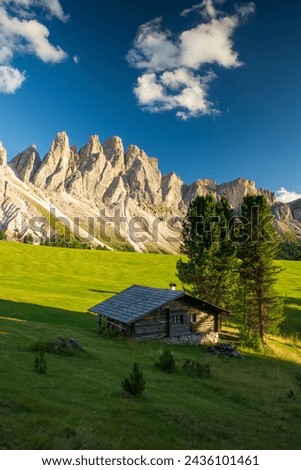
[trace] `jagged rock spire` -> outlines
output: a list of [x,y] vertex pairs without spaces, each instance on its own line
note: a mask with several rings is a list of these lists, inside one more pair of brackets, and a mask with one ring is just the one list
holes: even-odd
[[6,166],[7,162],[7,153],[4,147],[3,146],[2,142],[0,140],[0,166]]
[[113,168],[119,168],[120,170],[124,169],[124,148],[123,143],[120,137],[116,136],[114,136],[106,140],[103,144],[103,150],[106,157],[110,162]]
[[89,158],[90,157],[94,155],[97,155],[104,152],[100,143],[99,136],[97,135],[91,135],[89,139],[88,143],[83,147],[79,150],[79,155],[81,159]]
[[41,161],[39,153],[36,150],[36,145],[32,144],[31,146],[24,151],[20,153],[11,161],[9,165],[20,179],[25,182],[32,182],[36,173],[41,165]]
[[72,167],[72,159],[73,153],[70,148],[68,134],[64,131],[58,133],[51,145],[50,151],[47,154],[35,176],[33,183],[43,189],[50,187],[54,189],[63,188],[66,177],[68,176]]

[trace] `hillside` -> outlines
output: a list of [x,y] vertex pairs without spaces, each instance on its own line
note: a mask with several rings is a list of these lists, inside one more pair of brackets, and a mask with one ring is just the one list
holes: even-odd
[[[281,273],[279,292],[288,296],[285,300],[288,317],[283,327],[282,338],[269,338],[270,352],[263,356],[244,351],[245,360],[209,356],[206,352],[195,347],[172,346],[179,369],[176,375],[166,375],[155,368],[154,363],[164,349],[161,343],[128,343],[123,340],[100,337],[97,333],[96,318],[86,313],[88,307],[135,283],[161,287],[177,281],[174,275],[176,256],[73,250],[1,242],[0,359],[1,380],[0,385],[0,449],[153,449],[297,449],[300,445],[300,420],[301,390],[295,380],[295,375],[300,372],[301,356],[300,330],[301,294],[299,282],[301,266],[298,262],[285,262],[286,271]],[[60,335],[72,336],[84,346],[86,354],[70,357],[48,355],[48,375],[40,376],[33,371],[34,354],[27,349],[34,342],[47,340]],[[127,376],[134,361],[138,361],[146,380],[146,392],[140,400],[123,399],[121,395],[120,381]],[[212,379],[200,380],[183,376],[181,366],[186,357],[208,362],[212,371]]]
[[174,172],[162,176],[157,159],[149,156],[134,144],[125,149],[122,140],[118,137],[113,137],[102,143],[96,135],[92,136],[86,145],[79,149],[74,145],[70,145],[66,132],[59,132],[52,143],[49,151],[42,160],[34,144],[20,153],[7,164],[7,153],[0,143],[0,230],[5,230],[10,239],[20,239],[29,234],[38,242],[58,235],[70,241],[77,239],[95,245],[101,245],[110,249],[174,253],[178,253],[181,237],[181,222],[187,211],[190,202],[199,195],[213,194],[217,199],[225,195],[236,212],[240,206],[243,198],[247,194],[264,194],[273,207],[276,225],[280,233],[295,237],[301,235],[301,224],[300,201],[288,204],[275,202],[275,195],[270,191],[257,188],[254,182],[240,177],[232,182],[220,184],[208,179],[198,179],[188,186]]

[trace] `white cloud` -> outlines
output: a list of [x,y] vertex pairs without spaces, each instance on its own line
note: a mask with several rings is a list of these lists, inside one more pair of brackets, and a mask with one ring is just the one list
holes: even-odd
[[137,85],[134,91],[137,97],[140,104],[144,106],[153,106],[156,102],[161,101],[165,99],[164,94],[164,88],[158,81],[157,77],[155,73],[145,74],[138,78]]
[[69,17],[64,12],[59,0],[0,0],[0,5],[3,4],[7,8],[17,13],[19,17],[23,15],[27,17],[35,14],[29,11],[35,7],[39,7],[45,11],[53,17],[57,18],[64,22],[68,20]]
[[241,20],[248,19],[250,15],[252,15],[255,11],[256,8],[255,3],[251,2],[244,4],[239,4],[236,6],[236,10]]
[[25,73],[20,72],[19,70],[10,66],[0,65],[0,92],[5,93],[14,93],[17,89],[21,87],[25,79]]
[[197,70],[205,64],[211,64],[215,63],[220,66],[228,68],[233,67],[237,67],[242,64],[238,59],[238,53],[233,50],[233,45],[231,37],[235,29],[238,25],[238,19],[235,17],[227,17],[219,19],[212,19],[210,23],[200,24],[197,27],[182,33],[180,38],[181,42],[181,62],[187,67]]
[[78,55],[74,55],[73,58],[72,58],[75,65],[78,65],[80,61],[80,57]]
[[[217,11],[214,5],[214,0],[203,0],[201,3],[193,5],[191,8],[188,8],[184,10],[179,15],[185,17],[194,12],[199,12],[202,16],[211,18],[215,18],[217,13]],[[220,1],[216,1],[216,3],[220,3],[220,4],[224,2],[224,0],[218,0]]]
[[282,187],[276,193],[276,197],[277,201],[285,203],[288,203],[301,198],[301,194],[299,194],[293,191],[289,191]]
[[38,19],[38,13],[43,12],[47,14],[49,18],[55,17],[66,22],[68,18],[64,13],[59,0],[0,0],[0,65],[2,69],[2,73],[0,76],[0,92],[13,93],[21,86],[25,78],[24,72],[18,70],[12,66],[12,61],[15,55],[20,54],[33,54],[45,63],[61,63],[67,56],[66,52],[59,46],[53,45],[49,40],[50,32],[46,26]]
[[198,13],[202,16],[197,26],[175,35],[170,31],[162,28],[162,18],[156,18],[140,26],[135,39],[133,47],[127,54],[127,60],[131,66],[143,72],[138,79],[134,91],[140,105],[146,110],[153,112],[175,110],[178,117],[184,119],[217,112],[208,98],[208,84],[215,75],[204,68],[214,64],[226,68],[234,68],[243,65],[234,49],[233,36],[238,26],[255,11],[255,6],[252,2],[236,6],[233,14],[226,14],[218,8],[225,0],[203,0],[203,2],[196,4],[180,13],[182,17],[187,16],[192,13]]
[[162,18],[156,18],[139,27],[134,43],[134,48],[129,51],[127,55],[127,59],[131,66],[138,69],[155,70],[153,71],[163,70],[177,66],[178,62],[179,49],[171,33],[167,30],[162,30]]
[[180,68],[173,71],[167,71],[160,74],[151,73],[145,74],[138,78],[138,83],[134,90],[136,96],[141,106],[146,110],[152,112],[156,112],[179,109],[176,113],[177,117],[183,120],[203,114],[210,112],[218,112],[212,109],[212,103],[207,102],[206,91],[209,82],[214,78],[213,73],[201,78],[184,68]]

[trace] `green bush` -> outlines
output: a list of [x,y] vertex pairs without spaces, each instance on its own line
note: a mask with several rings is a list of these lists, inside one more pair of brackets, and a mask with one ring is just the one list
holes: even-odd
[[121,387],[124,392],[125,392],[126,396],[139,397],[141,396],[144,390],[145,386],[145,381],[143,377],[143,373],[141,372],[137,363],[135,362],[133,365],[132,372],[129,377],[130,378],[125,378],[121,383]]
[[299,373],[295,375],[295,379],[298,386],[301,387],[301,373]]
[[291,390],[287,393],[286,398],[287,400],[291,401],[295,401],[296,399],[296,398],[295,394],[293,390]]
[[35,358],[34,365],[35,371],[39,374],[46,374],[47,372],[47,361],[45,357],[44,352],[40,352]]
[[301,258],[301,244],[300,240],[296,240],[293,239],[289,240],[284,240],[280,242],[279,251],[277,258],[277,259],[288,260],[300,260]]
[[51,238],[47,238],[40,242],[41,247],[42,246],[48,246],[64,248],[77,249],[82,249],[86,250],[88,249],[92,249],[92,248],[91,244],[83,242],[82,241],[78,239],[74,239],[70,237],[66,237],[58,235],[55,235],[55,236]]
[[157,367],[161,370],[167,373],[171,373],[175,371],[176,369],[176,365],[174,357],[171,351],[167,348],[166,348],[161,355],[159,359],[159,361],[155,362],[156,367]]
[[260,352],[262,349],[262,343],[258,334],[251,333],[250,331],[246,329],[242,329],[240,333],[240,342],[241,346],[251,349],[255,351]]
[[211,376],[211,370],[210,365],[206,363],[204,364],[186,358],[183,365],[183,369],[184,373],[192,377],[196,377],[204,379],[210,378]]
[[5,230],[0,230],[0,240],[6,240],[7,238]]
[[34,239],[32,235],[33,234],[28,233],[30,234],[28,234],[24,236],[22,241],[24,242],[22,243],[28,244],[32,244],[34,243]]
[[116,251],[123,252],[134,252],[136,251],[134,247],[132,245],[125,243],[120,243],[119,245],[115,247]]

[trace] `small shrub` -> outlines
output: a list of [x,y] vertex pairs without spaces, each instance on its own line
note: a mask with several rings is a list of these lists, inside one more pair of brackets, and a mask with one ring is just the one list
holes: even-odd
[[46,343],[41,341],[37,341],[33,343],[27,348],[27,351],[32,352],[45,352],[45,345]]
[[117,246],[115,246],[116,251],[123,252],[134,252],[136,251],[134,247],[132,245],[125,243],[121,243]]
[[6,240],[7,238],[5,230],[0,230],[0,240]]
[[296,399],[296,398],[295,394],[293,390],[291,390],[287,393],[286,398],[287,400],[291,401],[295,401]]
[[211,376],[211,369],[209,364],[208,363],[202,364],[198,362],[196,364],[196,376],[202,378],[210,378]]
[[137,397],[141,396],[144,390],[145,386],[145,381],[143,377],[143,373],[141,372],[137,363],[135,362],[133,365],[132,372],[129,377],[130,378],[125,378],[121,383],[122,390],[124,391],[127,396]]
[[203,364],[199,362],[193,361],[190,359],[185,359],[183,366],[183,371],[188,375],[192,377],[196,377],[204,379],[210,378],[211,376],[211,370],[210,365],[206,363],[204,364]]
[[166,348],[161,355],[159,359],[159,361],[155,362],[156,367],[157,367],[161,370],[167,373],[171,373],[175,371],[176,369],[176,365],[174,357],[171,351],[167,348]]
[[297,374],[296,373],[295,378],[296,382],[299,387],[301,387],[301,373]]
[[258,352],[262,351],[262,343],[259,335],[251,332],[247,329],[243,329],[240,333],[240,342],[241,346],[251,349]]
[[34,243],[34,239],[31,233],[28,234],[23,237],[23,243],[28,244],[32,244]]
[[73,249],[92,249],[92,246],[88,243],[82,242],[81,239],[75,237],[75,238],[69,233],[65,233],[65,236],[64,236],[57,234],[54,237],[50,238],[48,237],[41,241],[39,245],[46,246],[61,247]]
[[108,247],[104,245],[105,246],[99,245],[95,248],[97,251],[110,251]]
[[47,361],[45,357],[44,352],[40,352],[36,357],[34,362],[34,366],[35,370],[38,374],[46,374],[47,372]]

